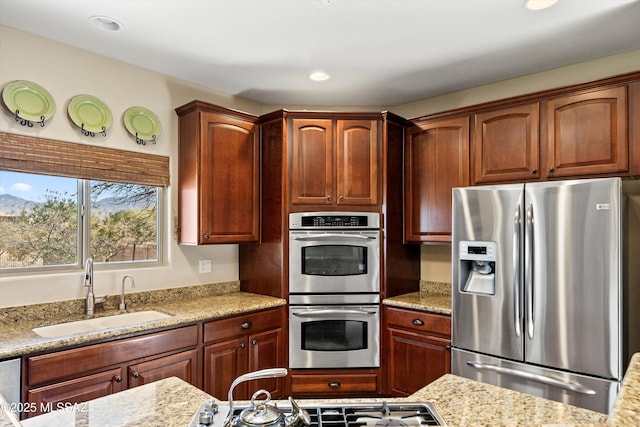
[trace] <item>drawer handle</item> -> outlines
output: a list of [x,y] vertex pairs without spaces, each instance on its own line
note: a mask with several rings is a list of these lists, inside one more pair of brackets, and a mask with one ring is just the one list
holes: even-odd
[[335,389],[340,388],[341,384],[340,382],[336,381],[332,382],[330,382],[328,383],[328,387]]
[[412,320],[413,325],[419,326],[423,326],[424,325],[424,321],[418,318]]
[[247,329],[251,328],[252,324],[252,322],[248,321],[247,322],[243,322],[241,326],[242,329]]
[[138,379],[140,375],[138,371],[135,371],[132,373],[132,377],[137,379],[137,377]]
[[113,379],[116,383],[120,383],[122,381],[122,377],[120,376],[115,376]]

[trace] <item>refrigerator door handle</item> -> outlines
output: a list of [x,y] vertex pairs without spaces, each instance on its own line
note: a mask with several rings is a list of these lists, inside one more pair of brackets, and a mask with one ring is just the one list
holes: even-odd
[[516,337],[521,337],[521,325],[520,302],[520,296],[519,292],[520,288],[520,250],[521,228],[521,207],[519,203],[516,207],[514,215],[513,251],[513,273],[514,295],[514,320]]
[[531,203],[527,205],[525,239],[526,244],[525,257],[525,273],[526,303],[526,316],[527,332],[529,339],[533,339],[534,333],[534,318],[533,314],[534,310],[533,303],[533,272],[534,256],[533,252],[534,248],[533,235],[533,208]]
[[491,371],[496,373],[510,375],[557,387],[579,393],[591,395],[597,394],[595,391],[579,383],[562,381],[551,377],[503,367],[494,365],[471,361],[465,362],[470,366],[479,370]]

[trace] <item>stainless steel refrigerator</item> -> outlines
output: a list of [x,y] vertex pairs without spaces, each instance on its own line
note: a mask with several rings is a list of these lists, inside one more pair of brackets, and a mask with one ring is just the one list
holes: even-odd
[[596,179],[453,188],[452,271],[453,296],[452,323],[452,373],[465,377],[609,414],[631,354],[640,348],[640,308],[638,274],[640,236],[636,233],[640,203],[637,199],[637,181],[624,182],[618,178]]

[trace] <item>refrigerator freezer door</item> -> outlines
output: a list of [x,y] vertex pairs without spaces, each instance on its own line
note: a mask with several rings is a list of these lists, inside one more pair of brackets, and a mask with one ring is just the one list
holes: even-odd
[[452,348],[452,373],[467,378],[544,398],[608,414],[612,407],[620,387],[620,382],[569,373],[472,353]]
[[[523,360],[522,309],[522,284],[521,265],[523,232],[522,223],[523,185],[499,185],[453,189],[452,270],[453,291],[452,300],[452,340],[455,347],[519,360]],[[484,274],[475,274],[483,279],[482,283],[470,284],[469,281],[477,271],[476,262],[468,259],[468,247],[472,247],[471,253],[478,255],[489,254],[494,246],[496,251],[488,261],[494,262]],[[461,245],[466,245],[461,252]]]
[[526,184],[525,189],[525,335],[525,360],[530,363],[617,380],[622,378],[620,330],[622,320],[620,312],[621,266],[621,182],[618,178]]

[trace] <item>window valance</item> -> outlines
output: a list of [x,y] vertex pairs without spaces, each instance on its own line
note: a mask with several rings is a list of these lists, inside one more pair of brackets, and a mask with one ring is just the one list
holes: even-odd
[[16,172],[45,174],[75,178],[107,181],[164,187],[170,185],[169,157],[107,148],[90,145],[53,140],[36,137],[0,132],[0,169]]

